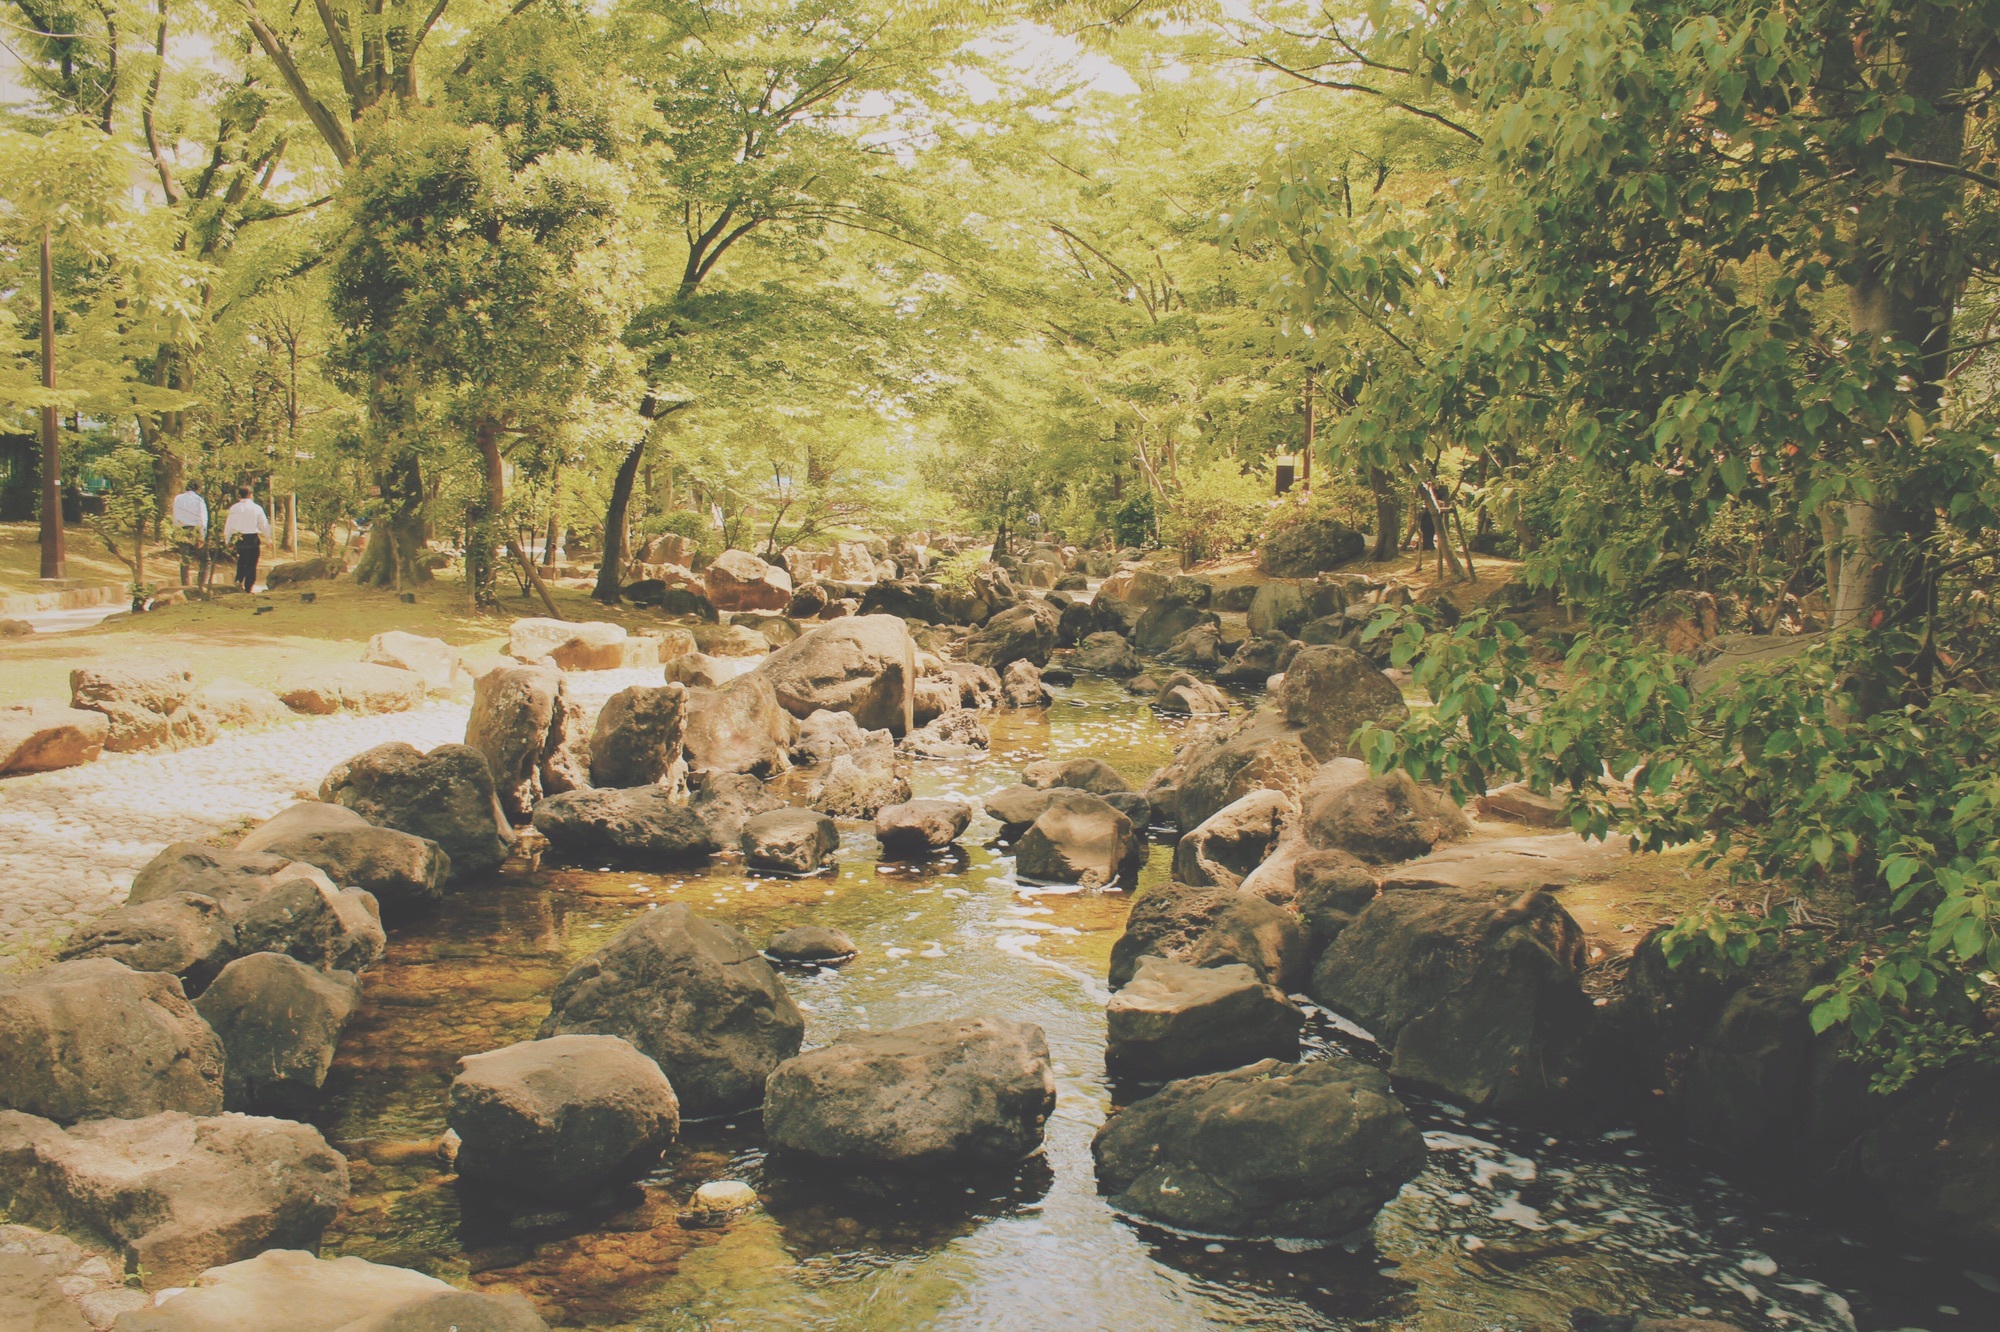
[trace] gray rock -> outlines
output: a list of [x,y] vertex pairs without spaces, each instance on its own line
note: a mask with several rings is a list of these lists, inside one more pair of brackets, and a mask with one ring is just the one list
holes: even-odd
[[1246,614],[1248,629],[1254,639],[1276,632],[1292,637],[1312,616],[1306,598],[1299,584],[1292,581],[1275,581],[1259,585]]
[[1379,1071],[1346,1057],[1298,1064],[1266,1060],[1236,1070],[1170,1083],[1157,1094],[1114,1113],[1092,1140],[1099,1187],[1120,1208],[1193,1233],[1339,1240],[1367,1225],[1378,1210],[1424,1167],[1425,1142]]
[[963,801],[954,799],[918,799],[882,807],[875,816],[875,835],[884,852],[892,855],[921,856],[951,846],[964,831],[972,816],[971,807]]
[[897,746],[900,751],[913,757],[940,759],[968,758],[991,749],[990,732],[973,709],[961,708],[943,714],[905,737]]
[[1107,1006],[1107,1066],[1112,1075],[1160,1081],[1230,1068],[1263,1058],[1296,1059],[1303,1016],[1282,992],[1262,981],[1250,967],[1240,964],[1200,967],[1149,956],[1140,957],[1134,977],[1112,996]]
[[1040,789],[1025,785],[1015,785],[989,794],[983,802],[986,812],[1001,823],[1003,838],[1016,839],[1046,811],[1058,796],[1058,790],[1054,788]]
[[461,1177],[495,1188],[543,1197],[568,1198],[635,1177],[651,1167],[679,1132],[679,1103],[674,1090],[656,1062],[618,1036],[571,1034],[514,1044],[499,1050],[462,1058],[448,1094],[447,1124],[461,1139],[455,1164]]
[[1042,1029],[1031,1024],[979,1017],[916,1024],[884,1032],[845,1033],[831,1045],[788,1060],[774,1071],[768,1083],[764,1117],[766,1136],[779,1151],[850,1165],[924,1168],[1004,1166],[1037,1149],[1055,1100],[1055,1086]]
[[[213,898],[226,905],[251,901],[267,892],[276,880],[289,872],[294,864],[289,858],[255,849],[220,850],[192,842],[173,842],[161,850],[135,876],[126,901],[135,905],[187,893]],[[247,842],[258,836],[253,832]]]
[[70,671],[71,709],[100,712],[107,720],[101,747],[109,752],[127,752],[157,748],[176,749],[208,744],[216,735],[216,722],[201,702],[192,671],[185,663],[164,659],[103,662]]
[[1236,649],[1217,673],[1218,682],[1262,687],[1273,674],[1282,672],[1298,648],[1280,632],[1274,635],[1252,637]]
[[786,802],[770,791],[755,777],[737,773],[707,772],[696,782],[690,805],[693,813],[707,827],[716,849],[735,847],[739,844],[744,822],[752,816],[785,807]]
[[1144,792],[1156,809],[1185,833],[1193,829],[1224,807],[1257,789],[1274,789],[1298,799],[1317,774],[1319,766],[1297,732],[1269,711],[1260,711],[1238,721],[1217,725],[1193,736],[1178,749],[1172,761],[1149,782]]
[[1219,689],[1184,671],[1175,673],[1164,682],[1153,702],[1155,707],[1166,713],[1199,716],[1224,716],[1231,711],[1229,700]]
[[444,885],[450,877],[450,860],[441,847],[431,839],[373,825],[343,805],[301,801],[255,829],[239,845],[238,851],[277,856],[319,868],[335,885],[359,888],[374,896],[384,915],[400,919],[435,906],[442,900]]
[[679,683],[689,687],[720,688],[726,685],[740,673],[720,658],[697,652],[690,652],[669,659],[665,665],[665,680],[670,683]]
[[1025,660],[1038,667],[1046,665],[1050,654],[1056,648],[1060,613],[1045,602],[1034,600],[1020,603],[996,614],[968,639],[965,646],[965,659],[998,672],[1016,660]]
[[198,995],[237,953],[237,929],[217,899],[186,892],[118,908],[78,930],[59,951],[59,961],[96,956],[115,960],[137,971],[168,973],[180,978],[185,994]]
[[850,713],[822,710],[811,713],[799,723],[797,736],[792,749],[793,761],[803,764],[829,762],[838,757],[857,754],[866,749],[894,747],[894,740],[887,730],[864,731]]
[[1270,854],[1298,810],[1292,799],[1280,791],[1260,788],[1220,810],[1181,838],[1175,850],[1173,874],[1177,881],[1194,886],[1217,885],[1236,889]]
[[225,1055],[220,1041],[187,1000],[176,977],[135,971],[111,959],[91,958],[67,962],[20,976],[0,976],[0,1106],[63,1123],[105,1117],[134,1118],[171,1110],[210,1115],[222,1109]]
[[572,969],[556,989],[540,1037],[577,1033],[620,1035],[657,1062],[679,1095],[684,1115],[704,1116],[752,1106],[761,1101],[766,1075],[799,1049],[805,1022],[774,971],[741,934],[728,926],[696,917],[685,905],[674,902],[643,913],[613,940]]
[[739,843],[747,865],[753,868],[795,875],[813,874],[838,850],[839,834],[831,818],[812,810],[783,808],[756,815],[745,821]]
[[1162,653],[1166,660],[1175,664],[1208,671],[1216,671],[1221,667],[1227,654],[1223,644],[1220,625],[1198,624],[1173,640]]
[[920,677],[913,690],[913,722],[920,728],[941,716],[961,707],[961,691],[957,681],[947,676]]
[[702,571],[709,598],[719,611],[744,611],[753,610],[782,611],[789,606],[793,594],[791,576],[784,570],[741,550],[725,550]]
[[1594,1010],[1581,987],[1583,932],[1553,898],[1541,891],[1518,898],[1481,890],[1439,889],[1387,891],[1371,901],[1331,944],[1314,969],[1310,990],[1315,999],[1366,1027],[1392,1056],[1390,1074],[1440,1091],[1466,1105],[1503,1111],[1534,1112],[1560,1107],[1582,1081],[1584,1047]]
[[1199,625],[1219,626],[1219,619],[1213,612],[1177,598],[1171,592],[1145,610],[1132,627],[1131,640],[1135,648],[1142,653],[1162,653],[1184,634]]
[[367,715],[407,711],[422,705],[427,695],[425,678],[415,672],[388,666],[356,662],[302,667],[289,672],[280,680],[276,692],[283,703],[294,712],[317,716],[347,711]]
[[249,1113],[294,1112],[310,1107],[324,1083],[342,1034],[359,999],[359,986],[352,972],[321,972],[279,952],[257,952],[231,962],[194,1004],[221,1041],[225,1051],[224,1105],[227,1110]]
[[1130,791],[1100,792],[1100,798],[1131,820],[1134,826],[1142,835],[1154,825],[1154,813],[1151,803],[1144,795]]
[[1419,785],[1400,769],[1378,777],[1370,777],[1309,802],[1301,826],[1307,841],[1316,848],[1344,850],[1370,863],[1389,864],[1426,855],[1438,844],[1468,836],[1471,828],[1461,812],[1447,798]]
[[765,955],[778,961],[826,963],[846,960],[859,953],[858,945],[844,932],[828,926],[807,925],[790,928],[773,937],[765,947]]
[[1294,907],[1310,934],[1322,946],[1334,940],[1381,891],[1373,870],[1351,854],[1336,850],[1321,850],[1302,853],[1294,866]]
[[590,785],[601,788],[630,788],[654,785],[668,779],[680,761],[686,721],[686,687],[669,683],[661,686],[631,686],[611,696],[598,715],[589,744]]
[[1043,683],[1042,672],[1034,662],[1024,659],[1017,659],[1007,665],[1002,675],[1002,699],[1006,706],[1014,708],[1040,708],[1049,706],[1054,698],[1052,691]]
[[348,806],[373,824],[431,839],[445,851],[455,883],[485,876],[498,869],[512,849],[514,837],[498,803],[485,758],[478,749],[463,745],[443,745],[425,753],[402,741],[376,746],[336,766],[321,784],[320,799]]
[[780,704],[795,717],[804,718],[821,709],[852,714],[863,729],[886,729],[899,738],[913,729],[914,688],[917,677],[915,645],[905,621],[891,614],[851,616],[811,630],[770,656],[757,670],[770,680]]
[[640,867],[669,866],[701,861],[722,847],[713,826],[690,801],[676,798],[669,787],[653,785],[627,788],[601,788],[568,792],[547,798],[534,810],[534,826],[560,855],[582,863],[610,861]]
[[[280,1248],[204,1271],[186,1288],[164,1295],[156,1307],[122,1315],[116,1332],[373,1332],[386,1332],[395,1325],[375,1321],[430,1301],[463,1294],[438,1279],[411,1270],[371,1263],[354,1256],[323,1260],[301,1250]],[[474,1323],[461,1326],[459,1332],[531,1332],[536,1323],[489,1326]]]
[[1098,631],[1083,636],[1073,664],[1076,669],[1120,679],[1129,678],[1140,673],[1142,665],[1135,651],[1122,635],[1112,631]]
[[1134,827],[1131,820],[1100,798],[1087,793],[1056,790],[1046,807],[1033,821],[1016,846],[1016,872],[1024,879],[1100,888],[1131,879],[1146,858],[1145,831]]
[[1150,888],[1135,901],[1123,932],[1110,952],[1109,979],[1113,989],[1121,988],[1134,977],[1140,957],[1149,955],[1197,966],[1247,964],[1259,978],[1289,995],[1301,989],[1308,966],[1308,938],[1292,914],[1266,901],[1234,889],[1167,883]]
[[1025,766],[1021,771],[1022,782],[1033,789],[1068,788],[1102,796],[1131,791],[1130,783],[1109,764],[1098,758],[1082,757],[1065,760],[1039,760]]
[[314,1247],[349,1195],[346,1162],[311,1126],[280,1120],[230,1114],[202,1117],[171,1111],[134,1119],[98,1119],[65,1130],[47,1119],[5,1110],[0,1113],[0,1190],[11,1213],[42,1226],[97,1234],[114,1243],[153,1286],[175,1286],[212,1267],[276,1247]]
[[338,890],[317,870],[287,878],[235,914],[238,952],[244,954],[269,951],[287,954],[308,965],[329,970],[358,971],[379,960],[386,946],[386,935],[381,924],[379,908],[371,894],[357,889]]
[[474,695],[464,743],[484,756],[504,815],[511,822],[525,822],[542,798],[582,784],[562,758],[566,750],[587,746],[589,733],[583,725],[580,707],[572,711],[563,673],[544,664],[498,668],[477,676],[473,688]]
[[760,672],[751,672],[718,689],[689,689],[684,743],[691,771],[745,773],[766,778],[790,770],[789,754],[797,731],[796,721],[780,704],[768,678]]
[[983,710],[999,706],[1002,692],[1001,680],[995,669],[977,662],[953,661],[945,663],[945,672],[959,685],[961,706],[976,710]]
[[1321,761],[1354,754],[1350,737],[1363,723],[1393,730],[1407,720],[1409,713],[1398,686],[1358,652],[1335,646],[1303,646],[1288,664],[1276,702],[1286,722],[1300,730],[1301,738],[1315,758]]

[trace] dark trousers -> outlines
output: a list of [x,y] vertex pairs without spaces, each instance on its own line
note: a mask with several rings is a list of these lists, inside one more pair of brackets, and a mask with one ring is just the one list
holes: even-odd
[[237,561],[236,582],[246,592],[253,591],[260,557],[260,538],[254,534],[245,534],[237,538]]

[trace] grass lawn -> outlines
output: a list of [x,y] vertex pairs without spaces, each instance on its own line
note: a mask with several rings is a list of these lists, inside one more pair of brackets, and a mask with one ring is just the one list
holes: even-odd
[[[31,523],[0,523],[0,595],[41,592],[40,567],[39,524]],[[131,571],[107,551],[98,535],[86,525],[65,527],[65,552],[68,578],[90,584],[129,585]],[[170,547],[150,544],[148,552],[148,580],[155,583],[178,581],[178,567]]]
[[[359,587],[349,578],[313,582],[271,594],[219,596],[213,601],[167,607],[142,615],[120,615],[90,629],[0,641],[0,704],[67,699],[70,668],[98,661],[164,656],[187,662],[203,684],[227,680],[271,688],[285,672],[300,665],[355,661],[371,635],[397,629],[440,638],[471,653],[499,652],[514,619],[547,614],[537,598],[516,596],[512,580],[503,573],[501,607],[487,614],[472,610],[461,578],[450,574],[415,590],[415,604],[402,603],[393,591]],[[663,623],[658,612],[633,607],[607,608],[593,601],[583,589],[550,588],[566,619],[615,621],[631,629]],[[314,603],[300,602],[301,590],[317,594]]]

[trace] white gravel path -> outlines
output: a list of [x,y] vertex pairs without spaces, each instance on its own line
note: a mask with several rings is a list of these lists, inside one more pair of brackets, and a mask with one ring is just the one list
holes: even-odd
[[[468,701],[434,702],[415,711],[377,716],[340,715],[302,720],[262,731],[225,730],[213,745],[181,751],[106,755],[92,765],[0,780],[0,971],[11,969],[123,901],[134,873],[170,841],[203,839],[227,827],[263,821],[297,800],[314,798],[321,779],[336,763],[371,746],[399,739],[422,749],[463,741],[469,710]],[[657,668],[569,674],[570,687],[593,714],[611,694],[632,684],[659,684],[662,673]]]

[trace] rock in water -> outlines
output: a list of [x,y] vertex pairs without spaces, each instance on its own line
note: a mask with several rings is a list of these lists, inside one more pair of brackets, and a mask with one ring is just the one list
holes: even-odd
[[373,896],[359,890],[336,890],[321,872],[310,871],[284,880],[236,914],[238,951],[246,954],[266,951],[284,953],[306,964],[324,969],[358,971],[380,959],[387,941]]
[[[293,865],[290,858],[254,849],[220,850],[192,842],[173,842],[161,850],[135,876],[126,901],[135,905],[185,892],[213,898],[225,904],[250,900],[262,895]],[[342,809],[338,812],[365,826],[365,821]],[[253,832],[245,841],[256,839],[259,832]]]
[[1046,665],[1050,654],[1056,647],[1060,613],[1043,601],[1031,601],[1018,604],[992,617],[965,645],[965,658],[996,673],[1016,660],[1027,660],[1038,667]]
[[883,807],[875,817],[875,836],[885,853],[893,855],[922,856],[952,845],[970,823],[972,808],[961,800],[926,798]]
[[1131,786],[1112,766],[1100,759],[1084,757],[1064,761],[1042,760],[1028,764],[1021,772],[1023,784],[1034,789],[1066,788],[1103,796],[1131,791]]
[[1584,946],[1582,930],[1549,894],[1537,892],[1516,898],[1486,890],[1436,889],[1387,891],[1370,902],[1333,942],[1314,969],[1310,991],[1316,1000],[1364,1025],[1392,1055],[1391,1074],[1438,1090],[1474,1107],[1527,1113],[1557,1108],[1578,1082],[1593,1009],[1580,984]]
[[[1216,725],[1191,737],[1176,751],[1173,761],[1155,775],[1144,791],[1157,810],[1185,833],[1192,830],[1221,809],[1258,788],[1278,789],[1297,799],[1314,780],[1320,768],[1298,733],[1266,709],[1236,722]],[[1357,779],[1367,771],[1358,764]]]
[[27,975],[0,977],[0,1105],[65,1124],[95,1118],[134,1118],[168,1110],[210,1115],[222,1110],[225,1055],[220,1041],[184,996],[174,976],[133,971],[118,961],[95,958],[67,962]]
[[775,1148],[814,1159],[857,1165],[917,1167],[1008,1165],[1038,1148],[1056,1095],[1044,1034],[1038,1026],[980,1017],[922,1023],[879,1033],[847,1033],[830,1045],[784,1062],[769,1078],[764,1116],[766,1134]]
[[839,847],[839,833],[831,818],[812,810],[782,808],[755,815],[744,822],[739,844],[749,867],[796,875],[815,873]]
[[194,1005],[222,1042],[225,1052],[224,1104],[228,1110],[249,1113],[298,1111],[310,1106],[323,1085],[342,1034],[359,998],[358,984],[352,972],[321,972],[280,953],[258,952],[231,962]]
[[216,899],[191,893],[180,893],[117,909],[78,930],[59,951],[59,961],[91,957],[109,958],[140,972],[169,973],[181,979],[185,994],[198,995],[237,953],[237,931],[233,920]]
[[1097,888],[1107,886],[1135,875],[1146,854],[1145,834],[1131,820],[1096,795],[1057,790],[1016,846],[1016,873],[1027,879]]
[[501,811],[486,761],[479,750],[463,745],[443,745],[425,753],[404,742],[388,742],[365,751],[336,766],[321,784],[320,799],[352,808],[371,823],[432,839],[448,854],[455,882],[491,874],[507,859],[514,835]]
[[893,750],[871,749],[857,756],[841,756],[835,759],[813,795],[812,804],[815,809],[832,817],[848,819],[872,819],[885,807],[909,800],[912,794],[910,782],[895,764]]
[[600,711],[589,744],[590,783],[599,788],[632,788],[657,784],[668,778],[681,758],[686,721],[686,689],[677,683],[658,686],[632,686],[613,695]]
[[1126,639],[1119,633],[1107,630],[1087,634],[1081,640],[1078,653],[1073,662],[1074,668],[1119,679],[1129,678],[1140,673],[1142,665],[1136,653]]
[[455,1165],[461,1177],[497,1188],[556,1198],[573,1197],[645,1172],[677,1136],[680,1106],[674,1090],[656,1062],[622,1038],[605,1035],[560,1035],[459,1059],[460,1072],[449,1089],[447,1123],[461,1138]]
[[237,851],[267,853],[317,867],[334,883],[359,888],[373,895],[385,914],[398,919],[434,907],[442,900],[444,883],[450,878],[450,859],[437,843],[427,838],[373,825],[345,806],[303,801],[283,811],[248,834]]
[[780,705],[769,679],[760,672],[751,672],[718,689],[689,688],[684,743],[690,768],[695,772],[747,773],[765,779],[790,769],[789,755],[797,730],[796,722]]
[[784,931],[771,939],[764,951],[767,957],[786,962],[829,963],[849,959],[858,953],[858,947],[846,933],[832,927],[807,925],[794,927]]
[[721,848],[713,828],[692,803],[676,799],[667,786],[641,786],[625,789],[591,789],[568,792],[545,799],[534,811],[534,826],[563,857],[580,862],[607,861],[647,868],[697,862]]
[[1264,1060],[1233,1071],[1178,1081],[1112,1115],[1093,1140],[1099,1187],[1120,1208],[1189,1232],[1260,1237],[1340,1239],[1367,1225],[1379,1208],[1422,1170],[1426,1157],[1425,1141],[1379,1071],[1348,1057],[1298,1064]]
[[851,714],[863,730],[886,729],[899,738],[913,729],[914,690],[917,677],[916,649],[906,623],[896,616],[876,614],[845,618],[811,630],[771,655],[757,670],[769,679],[780,704],[795,717],[804,718],[821,709]]
[[707,828],[717,849],[739,846],[743,825],[750,817],[771,810],[785,807],[786,802],[766,788],[761,781],[745,774],[710,772],[700,778],[692,794],[691,809]]
[[549,1018],[541,1025],[540,1037],[577,1033],[619,1035],[657,1062],[677,1091],[684,1114],[700,1117],[753,1106],[762,1099],[765,1079],[773,1068],[799,1050],[805,1022],[773,969],[734,928],[698,917],[677,902],[645,912],[612,941],[572,969],[555,990]]
[[1180,839],[1174,855],[1174,880],[1185,884],[1236,887],[1270,855],[1286,827],[1298,812],[1294,802],[1281,791],[1261,789],[1250,793],[1214,814]]
[[887,729],[864,730],[849,713],[819,709],[800,722],[792,751],[793,760],[800,763],[829,762],[839,757],[854,755],[871,748],[892,746],[894,742]]
[[918,758],[952,759],[972,757],[991,748],[990,733],[974,709],[956,708],[944,713],[905,737],[898,745],[899,751]]
[[1302,825],[1307,842],[1318,848],[1344,850],[1364,860],[1380,865],[1426,856],[1437,844],[1469,836],[1470,826],[1462,813],[1445,797],[1417,784],[1406,772],[1397,769],[1378,777],[1371,777],[1310,801]]
[[1408,719],[1408,709],[1396,684],[1364,657],[1350,649],[1336,646],[1310,646],[1301,648],[1288,665],[1276,700],[1287,724],[1298,728],[1309,751],[1320,761],[1353,754],[1350,736],[1364,722],[1392,730]]
[[1263,980],[1287,994],[1297,991],[1305,980],[1308,958],[1308,939],[1293,915],[1263,899],[1234,889],[1166,883],[1150,888],[1138,898],[1127,918],[1125,929],[1110,951],[1109,981],[1115,990],[1131,982],[1141,958],[1148,954],[1197,966],[1245,963]]
[[1133,979],[1111,997],[1108,1005],[1107,1067],[1115,1076],[1163,1080],[1241,1066],[1245,1061],[1263,1058],[1297,1059],[1303,1015],[1285,996],[1242,963],[1200,968],[1147,955],[1140,959]]
[[1015,708],[1045,708],[1054,701],[1053,693],[1043,682],[1042,671],[1031,661],[1020,659],[1008,664],[1002,674],[1002,696],[1007,706]]
[[1228,699],[1219,689],[1186,672],[1175,672],[1161,687],[1154,701],[1154,706],[1163,712],[1196,716],[1225,716],[1231,711]]
[[176,1286],[208,1268],[275,1247],[316,1247],[324,1229],[345,1203],[349,1189],[345,1158],[328,1146],[316,1128],[289,1121],[231,1114],[203,1117],[169,1111],[144,1118],[92,1120],[66,1131],[45,1118],[0,1111],[0,1189],[11,1212],[37,1224],[100,1234],[113,1241],[153,1286]]
[[505,1332],[547,1332],[547,1325],[522,1297],[459,1291],[440,1280],[412,1270],[373,1263],[351,1256],[323,1260],[297,1249],[269,1249],[254,1258],[208,1269],[191,1286],[163,1295],[158,1306],[122,1316],[117,1332]]
[[464,743],[484,755],[505,817],[512,822],[525,822],[543,796],[571,789],[577,784],[561,757],[568,749],[588,746],[580,706],[573,711],[562,672],[545,665],[498,668],[479,675],[474,683],[474,696]]

